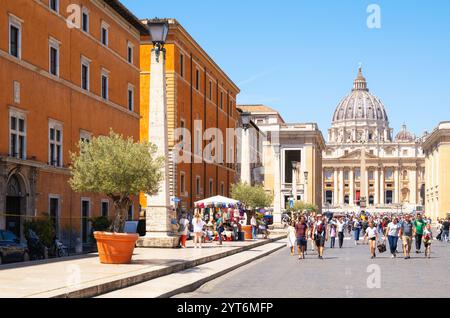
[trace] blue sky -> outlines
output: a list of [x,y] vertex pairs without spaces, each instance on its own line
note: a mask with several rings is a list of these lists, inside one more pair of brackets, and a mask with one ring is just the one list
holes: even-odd
[[[162,1],[140,0],[121,0],[138,18],[169,17],[177,19],[241,89],[237,103],[266,104],[278,109],[287,122],[317,122],[325,136],[337,104],[351,89],[360,61],[370,90],[384,102],[392,127],[397,132],[403,123],[407,124],[410,130],[420,136],[425,130],[431,131],[440,121],[450,120],[450,1],[446,0],[307,0],[221,0],[180,0]],[[381,29],[368,29],[366,21],[370,14],[365,11],[370,4],[378,4],[381,10]]]

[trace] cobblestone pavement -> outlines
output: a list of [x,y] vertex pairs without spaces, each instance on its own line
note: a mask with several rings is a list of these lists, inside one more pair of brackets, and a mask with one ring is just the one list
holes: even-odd
[[[395,260],[391,258],[389,252],[378,254],[374,260],[370,259],[368,244],[355,246],[353,240],[345,239],[343,248],[325,249],[324,260],[317,259],[317,253],[309,250],[305,260],[299,260],[297,256],[291,256],[287,247],[265,258],[238,269],[204,285],[193,293],[176,295],[180,298],[188,298],[211,297],[262,298],[266,297],[277,298],[328,297],[350,298],[393,297],[397,298],[414,297],[450,297],[450,245],[433,240],[432,249],[432,257],[428,259],[424,257],[423,248],[421,254],[415,254],[414,241],[410,260],[405,260],[401,252]],[[403,250],[399,244],[397,251]],[[308,241],[308,249],[312,245]]]

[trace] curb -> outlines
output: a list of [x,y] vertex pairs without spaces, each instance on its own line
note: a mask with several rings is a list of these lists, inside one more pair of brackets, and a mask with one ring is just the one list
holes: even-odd
[[169,298],[179,294],[192,292],[196,290],[206,283],[222,276],[231,272],[232,271],[249,264],[257,260],[265,257],[287,246],[284,243],[279,246],[271,250],[265,252],[257,256],[244,261],[238,264],[231,266],[231,267],[218,272],[208,277],[203,278],[195,282],[163,294],[154,298]]
[[[285,235],[280,236],[263,241],[255,242],[255,244],[241,247],[193,260],[187,261],[182,261],[178,264],[170,265],[164,268],[147,272],[144,268],[141,273],[135,273],[130,276],[117,278],[107,282],[99,283],[93,286],[80,287],[82,288],[75,290],[68,288],[62,288],[35,294],[27,296],[26,298],[89,298],[112,292],[121,289],[129,287],[157,278],[178,272],[223,258],[264,245],[278,241],[287,237]],[[84,284],[87,285],[94,283],[92,281]]]

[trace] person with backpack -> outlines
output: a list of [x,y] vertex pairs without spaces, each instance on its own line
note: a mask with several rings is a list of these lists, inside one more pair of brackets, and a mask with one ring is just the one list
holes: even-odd
[[328,241],[327,222],[327,218],[324,216],[321,218],[318,217],[318,221],[314,224],[314,227],[312,232],[314,233],[314,240],[316,244],[318,251],[318,258],[323,260],[323,258],[325,242]]
[[186,242],[188,234],[188,231],[189,221],[187,218],[186,213],[183,213],[181,218],[179,222],[179,230],[180,240],[180,244],[182,248],[186,248]]
[[307,247],[307,238],[308,226],[307,224],[304,216],[300,217],[300,221],[295,224],[295,231],[297,240],[297,244],[299,259],[305,259],[305,254]]
[[450,216],[448,219],[443,222],[442,223],[442,240],[446,243],[450,242],[449,241],[449,237],[450,223]]
[[431,229],[431,225],[432,224],[428,223],[425,228],[423,234],[422,238],[424,243],[425,251],[425,257],[431,258],[431,244],[433,237],[433,235]]
[[413,230],[414,225],[412,223],[409,215],[405,215],[405,220],[401,223],[400,234],[401,239],[402,238],[403,246],[403,250],[405,258],[406,259],[410,259],[410,253],[412,244]]

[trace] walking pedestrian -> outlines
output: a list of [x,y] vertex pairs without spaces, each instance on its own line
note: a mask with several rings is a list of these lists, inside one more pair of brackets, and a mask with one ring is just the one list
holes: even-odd
[[427,224],[426,228],[424,230],[423,235],[423,239],[425,250],[425,257],[431,258],[431,244],[433,237],[431,229],[431,224]]
[[218,239],[219,243],[217,244],[221,245],[223,244],[222,239],[222,234],[224,230],[224,226],[223,217],[221,214],[220,216],[216,222],[216,230],[218,234]]
[[186,213],[183,213],[181,218],[179,222],[179,230],[180,240],[180,244],[182,248],[186,248],[186,241],[187,239],[189,222],[187,218]]
[[314,239],[318,250],[318,258],[323,260],[323,258],[325,242],[328,241],[327,220],[328,219],[324,216],[315,223],[313,231],[314,235]]
[[355,242],[355,247],[358,243],[360,234],[361,227],[361,224],[358,219],[359,218],[355,218],[354,222],[353,223],[354,238]]
[[196,247],[202,248],[203,228],[204,230],[205,223],[202,218],[200,214],[200,213],[197,212],[192,220],[193,229],[194,235],[194,248],[198,248]]
[[335,245],[335,241],[337,233],[336,229],[336,225],[334,222],[330,224],[330,248],[332,248],[333,249]]
[[421,253],[421,247],[423,232],[426,226],[426,222],[423,219],[421,214],[418,214],[417,218],[414,221],[414,232],[416,249],[416,253]]
[[296,231],[295,227],[296,223],[294,220],[291,220],[291,223],[289,224],[288,231],[288,245],[290,249],[291,253],[289,254],[292,256],[294,256],[296,240],[297,240],[296,235]]
[[375,258],[376,256],[376,246],[378,235],[377,230],[374,226],[374,224],[373,222],[369,222],[368,227],[366,228],[364,237],[365,239],[367,238],[369,243],[369,247],[371,255],[371,259]]
[[413,230],[414,225],[413,224],[409,215],[406,215],[404,220],[401,225],[400,232],[400,236],[402,240],[403,250],[405,259],[410,259],[410,253],[412,244]]
[[297,242],[297,247],[298,251],[299,259],[305,259],[305,254],[307,247],[307,240],[308,226],[306,222],[305,216],[301,216],[299,223],[298,221],[295,226]]
[[338,235],[338,240],[339,248],[342,248],[344,240],[344,237],[345,223],[342,216],[337,220],[336,224],[336,228]]
[[258,223],[257,222],[255,215],[255,213],[254,213],[251,218],[251,221],[250,221],[252,228],[252,238],[253,240],[257,240]]
[[442,240],[446,243],[450,242],[449,241],[449,237],[450,223],[450,217],[448,217],[442,224]]
[[401,227],[401,226],[398,222],[398,220],[395,216],[387,226],[384,235],[387,236],[389,244],[392,259],[396,257],[398,240],[399,234]]

